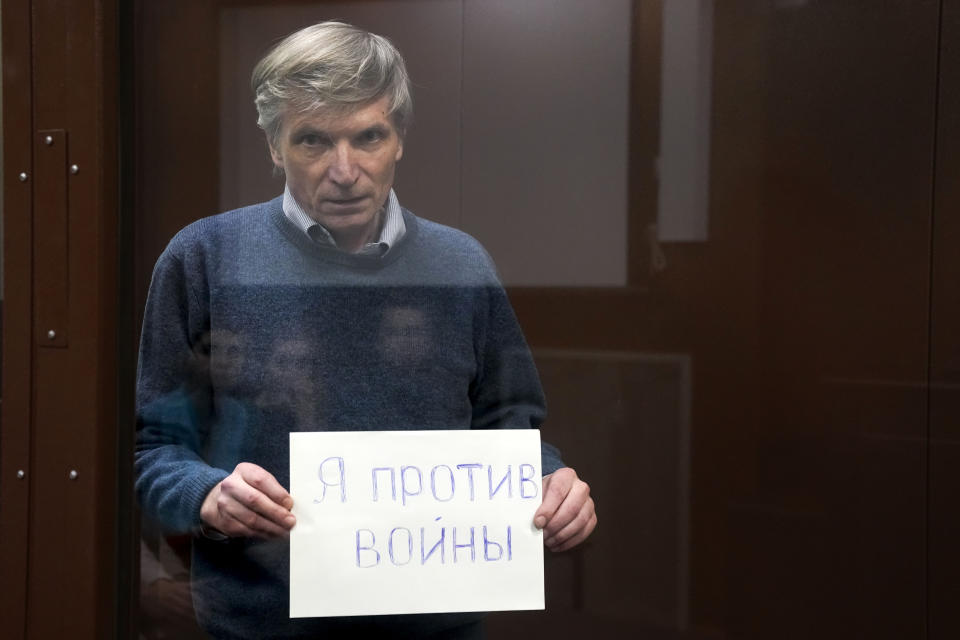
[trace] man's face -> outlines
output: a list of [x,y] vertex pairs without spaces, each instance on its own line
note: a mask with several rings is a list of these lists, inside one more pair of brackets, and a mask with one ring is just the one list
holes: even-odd
[[289,189],[308,215],[327,229],[342,248],[351,251],[359,250],[367,242],[374,241],[379,223],[377,214],[386,199],[393,182],[396,163],[402,158],[402,141],[388,113],[389,98],[383,98],[353,110],[320,110],[304,113],[287,113],[284,118],[277,146],[270,145],[272,159],[276,165],[284,170]]

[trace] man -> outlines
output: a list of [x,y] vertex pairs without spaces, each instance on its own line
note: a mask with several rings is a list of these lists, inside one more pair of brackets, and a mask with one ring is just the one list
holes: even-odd
[[[196,222],[176,234],[155,267],[145,315],[138,380],[137,492],[145,512],[171,530],[197,530],[192,561],[194,601],[201,626],[214,637],[319,637],[325,633],[374,633],[397,637],[479,637],[483,630],[477,614],[288,619],[288,531],[295,525],[288,485],[288,433],[293,430],[537,428],[545,416],[542,392],[530,354],[489,257],[474,239],[460,232],[419,218],[401,208],[391,186],[412,112],[409,84],[402,57],[386,39],[341,23],[326,22],[296,32],[276,46],[255,68],[252,81],[259,117],[275,166],[287,177],[283,197]],[[533,518],[550,550],[561,551],[581,543],[592,531],[597,521],[588,486],[560,461],[557,450],[543,445],[543,502]]]

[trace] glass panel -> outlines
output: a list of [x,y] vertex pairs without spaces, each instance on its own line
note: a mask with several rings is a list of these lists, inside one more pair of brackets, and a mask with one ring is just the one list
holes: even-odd
[[[144,337],[146,399],[139,457],[170,443],[193,449],[196,458],[138,462],[142,523],[140,631],[144,637],[203,637],[199,627],[260,637],[286,626],[286,544],[199,531],[196,507],[214,481],[243,461],[266,468],[286,488],[289,431],[524,426],[540,424],[542,384],[549,410],[541,432],[593,490],[600,524],[586,544],[545,557],[546,611],[491,613],[485,623],[489,637],[815,638],[921,637],[925,606],[925,462],[931,201],[937,62],[938,2],[878,3],[867,0],[612,0],[608,2],[465,0],[136,3],[136,296],[142,309],[157,260]],[[462,237],[407,217],[408,229],[448,239],[415,272],[401,242],[363,260],[313,246],[327,237],[292,227],[280,203],[193,226],[161,255],[179,229],[217,212],[275,199],[298,173],[276,174],[252,105],[249,73],[269,46],[296,29],[332,17],[390,37],[405,55],[414,83],[415,122],[404,142],[394,184],[400,204],[422,217],[469,232],[487,248],[508,288],[505,298],[482,251]],[[407,632],[416,637],[469,619],[295,620],[295,630]],[[327,122],[311,133],[334,138]],[[334,266],[320,275],[316,259]]]

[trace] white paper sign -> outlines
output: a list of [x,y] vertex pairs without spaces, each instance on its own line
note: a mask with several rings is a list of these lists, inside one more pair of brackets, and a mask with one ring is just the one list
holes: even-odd
[[532,525],[533,515],[541,503],[541,475],[539,431],[521,430],[346,432],[290,433],[290,483],[297,523],[290,535],[290,617],[308,617],[482,611],[544,608],[543,553],[542,532]]

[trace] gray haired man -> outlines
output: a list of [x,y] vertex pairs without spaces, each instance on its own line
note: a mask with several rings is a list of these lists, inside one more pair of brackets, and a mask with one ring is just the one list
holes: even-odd
[[[545,414],[541,387],[525,341],[486,252],[467,234],[419,218],[400,206],[392,186],[412,113],[409,79],[401,56],[386,39],[342,23],[326,22],[298,31],[279,43],[255,68],[252,80],[259,117],[275,165],[286,178],[285,194],[271,201],[195,222],[176,235],[155,267],[145,316],[138,383],[137,491],[145,511],[172,530],[197,530],[193,558],[193,597],[201,625],[214,637],[233,638],[359,636],[459,638],[483,637],[482,620],[476,613],[333,619],[289,619],[287,534],[296,524],[288,491],[288,433],[296,427],[315,430],[539,428]],[[549,445],[543,445],[543,501],[533,518],[549,549],[562,552],[584,541],[597,523],[589,488]],[[233,376],[216,376],[219,335],[235,335],[248,351]],[[395,344],[390,329],[399,317],[416,325],[417,339]],[[190,371],[191,356],[203,340],[209,341],[209,364],[202,376]],[[292,345],[298,345],[296,377],[272,373]]]

